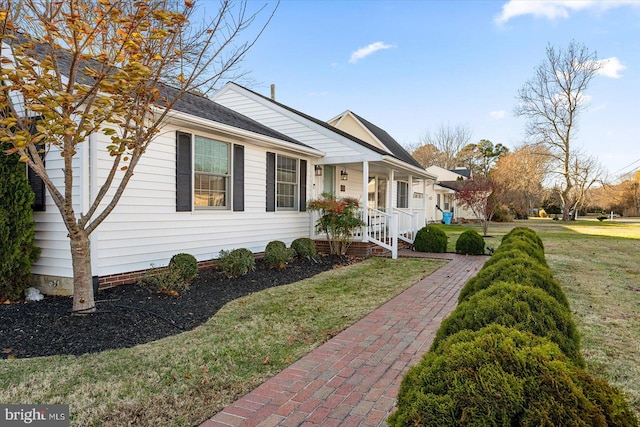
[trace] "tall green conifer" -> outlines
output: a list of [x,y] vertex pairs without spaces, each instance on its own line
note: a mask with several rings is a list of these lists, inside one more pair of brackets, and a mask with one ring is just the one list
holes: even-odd
[[35,223],[32,217],[32,207],[34,195],[27,178],[26,165],[18,161],[19,156],[15,154],[8,156],[1,152],[10,147],[3,144],[0,149],[0,300],[14,300],[20,298],[29,284],[31,265],[39,256],[40,250],[34,245]]

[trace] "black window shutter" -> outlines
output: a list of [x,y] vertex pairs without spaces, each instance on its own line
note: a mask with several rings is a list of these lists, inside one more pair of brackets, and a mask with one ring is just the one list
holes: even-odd
[[244,211],[244,146],[240,145],[234,145],[233,150],[233,211]]
[[307,181],[307,160],[300,160],[300,172],[299,170],[300,175],[299,196],[299,212],[306,212],[306,203]]
[[271,212],[275,211],[276,205],[275,201],[276,191],[276,157],[275,153],[267,152],[266,155],[266,211]]
[[[34,201],[32,207],[33,211],[46,211],[46,187],[43,180],[31,168],[27,166],[27,177],[34,194]],[[37,122],[41,117],[33,117],[29,124],[29,130],[32,135],[37,132],[36,126]],[[39,155],[44,165],[45,163],[45,153],[43,150]],[[38,146],[41,150],[43,147]]]
[[[28,180],[31,187],[34,193],[34,201],[32,207],[33,211],[38,211],[42,212],[46,211],[46,187],[43,180],[29,167],[27,167],[28,176]],[[40,153],[40,157],[41,157],[44,165],[45,162],[44,157],[44,153]]]
[[177,131],[176,136],[176,211],[192,211],[192,178],[191,163],[192,155],[191,134]]

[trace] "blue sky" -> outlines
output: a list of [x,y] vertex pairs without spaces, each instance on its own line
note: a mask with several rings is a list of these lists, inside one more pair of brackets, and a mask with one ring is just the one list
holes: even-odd
[[[473,132],[472,143],[484,138],[513,148],[524,140],[525,119],[514,117],[517,90],[534,75],[534,68],[543,61],[547,44],[565,48],[572,39],[584,44],[600,58],[608,61],[603,73],[593,80],[588,91],[589,109],[583,113],[575,142],[588,154],[597,156],[613,176],[640,167],[640,0],[630,1],[479,1],[341,1],[283,0],[263,35],[244,60],[243,68],[250,72],[250,88],[268,96],[270,83],[276,84],[276,100],[320,119],[327,120],[349,109],[384,129],[403,145],[414,144],[429,131],[434,131],[441,125],[467,125]],[[251,0],[250,7],[264,4]]]

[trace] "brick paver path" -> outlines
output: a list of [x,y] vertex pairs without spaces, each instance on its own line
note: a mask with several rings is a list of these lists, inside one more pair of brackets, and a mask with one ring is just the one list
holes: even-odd
[[400,256],[425,256],[451,259],[447,264],[362,319],[252,391],[205,422],[199,427],[244,426],[384,426],[387,417],[394,407],[399,386],[403,375],[410,366],[415,365],[429,348],[441,321],[456,307],[458,293],[467,280],[475,275],[487,258],[483,256],[461,256],[453,254],[432,255],[406,251]]

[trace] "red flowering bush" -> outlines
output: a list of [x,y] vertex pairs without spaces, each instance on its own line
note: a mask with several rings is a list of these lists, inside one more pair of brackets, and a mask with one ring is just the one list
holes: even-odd
[[322,198],[310,201],[307,208],[312,211],[319,211],[321,216],[316,224],[316,232],[325,234],[328,240],[331,254],[344,255],[346,252],[353,238],[353,233],[360,227],[365,225],[360,216],[360,204],[357,199],[348,197],[343,198],[339,198],[327,193],[323,193]]

